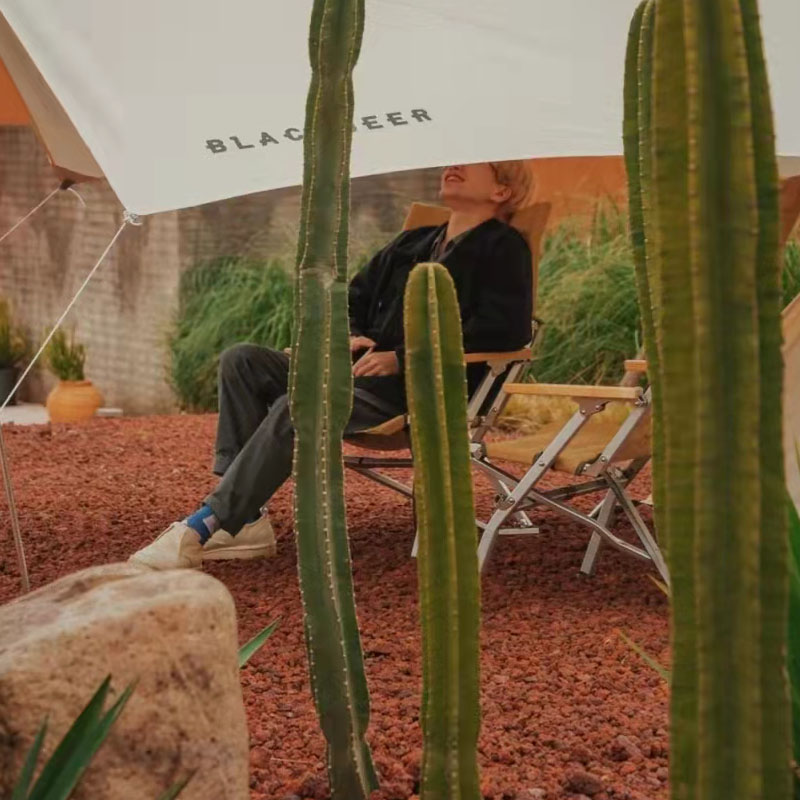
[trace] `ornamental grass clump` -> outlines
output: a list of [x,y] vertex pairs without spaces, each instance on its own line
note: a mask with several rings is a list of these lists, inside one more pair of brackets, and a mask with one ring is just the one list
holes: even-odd
[[62,330],[58,330],[52,337],[46,348],[45,355],[48,366],[55,376],[64,381],[76,382],[85,380],[84,368],[86,357],[86,349],[84,345],[76,341],[74,329],[69,335]]

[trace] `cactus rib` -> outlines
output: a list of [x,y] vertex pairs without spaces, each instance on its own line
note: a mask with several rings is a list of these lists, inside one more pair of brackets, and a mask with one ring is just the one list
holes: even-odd
[[[652,123],[654,218],[654,271],[661,303],[656,315],[660,346],[660,367],[657,386],[663,409],[691,408],[695,396],[694,331],[685,321],[694,318],[689,244],[690,234],[687,206],[689,169],[685,51],[683,31],[684,17],[681,3],[655,3],[655,34],[653,52],[653,98]],[[669,494],[662,490],[662,501],[669,512],[664,514],[662,524],[669,546],[667,552],[672,587],[671,624],[674,667],[671,674],[671,751],[674,755],[670,794],[677,800],[691,800],[696,797],[698,726],[697,658],[695,633],[694,514],[695,452],[695,416],[668,414],[662,418],[663,453],[658,471]]]
[[779,177],[775,152],[775,136],[772,109],[756,0],[740,0],[748,65],[758,217],[758,236],[756,260],[756,291],[758,306],[759,347],[761,520],[760,567],[762,666],[762,761],[764,797],[786,796],[791,788],[791,777],[785,766],[790,757],[790,709],[786,693],[775,689],[786,686],[783,651],[786,633],[788,600],[788,556],[781,404],[783,373],[781,316],[780,233]]
[[659,286],[654,248],[654,232],[652,156],[652,65],[654,38],[655,0],[644,0],[636,10],[630,28],[626,58],[624,140],[626,166],[629,185],[629,211],[637,290],[644,346],[652,390],[653,418],[653,488],[655,521],[660,546],[665,552],[668,548],[668,538],[663,516],[665,483],[661,467],[663,460],[664,440],[660,374],[661,370],[660,342],[658,338],[655,316],[659,307],[657,299]]

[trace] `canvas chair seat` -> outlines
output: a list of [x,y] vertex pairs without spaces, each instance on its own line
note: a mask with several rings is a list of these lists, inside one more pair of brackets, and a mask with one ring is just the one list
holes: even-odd
[[[620,428],[619,422],[596,419],[588,422],[559,454],[552,466],[554,470],[575,475],[581,474],[585,466],[595,463]],[[563,423],[553,422],[544,426],[534,434],[517,438],[489,441],[485,442],[486,455],[491,458],[527,465],[531,465],[537,460],[563,427]],[[651,433],[649,424],[639,427],[634,435],[628,438],[613,460],[615,462],[624,462],[649,457],[651,450]]]
[[408,434],[408,423],[405,415],[400,415],[371,428],[346,437],[346,442],[368,450],[389,451],[410,449],[410,438]]

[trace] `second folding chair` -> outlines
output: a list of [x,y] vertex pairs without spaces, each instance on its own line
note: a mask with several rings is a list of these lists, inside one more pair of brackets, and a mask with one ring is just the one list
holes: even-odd
[[[665,582],[669,582],[668,570],[656,539],[639,513],[639,504],[631,498],[627,489],[651,458],[651,390],[635,386],[594,386],[535,384],[516,384],[509,381],[502,389],[497,403],[502,405],[513,395],[572,398],[578,408],[567,422],[547,425],[533,435],[510,439],[483,440],[472,445],[473,464],[497,486],[502,483],[507,489],[497,495],[494,512],[483,530],[479,545],[479,562],[482,571],[486,568],[501,536],[520,533],[520,529],[507,525],[513,515],[538,507],[550,509],[586,527],[591,535],[581,569],[586,574],[593,573],[601,547],[606,544],[634,557],[651,563]],[[622,422],[607,421],[596,416],[613,401],[629,405],[630,411]],[[584,479],[553,489],[541,488],[542,479],[553,471]],[[615,532],[615,519],[620,511],[634,530],[636,542],[629,542]],[[600,492],[604,494],[603,500],[588,513],[571,502],[575,498]],[[528,468],[522,477],[512,474],[497,462],[510,462],[524,465]],[[647,364],[641,361],[627,361],[626,368],[629,373],[645,373]]]

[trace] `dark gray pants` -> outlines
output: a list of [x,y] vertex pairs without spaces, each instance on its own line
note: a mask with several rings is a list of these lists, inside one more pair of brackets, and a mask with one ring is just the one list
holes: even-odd
[[[204,500],[213,510],[223,529],[234,535],[247,523],[257,518],[261,509],[291,474],[294,442],[288,399],[289,358],[285,353],[254,345],[242,344],[226,350],[221,357],[219,371],[219,416],[213,473],[222,476],[219,486]],[[345,432],[350,434],[370,428],[405,412],[357,389],[353,401],[353,411]]]

